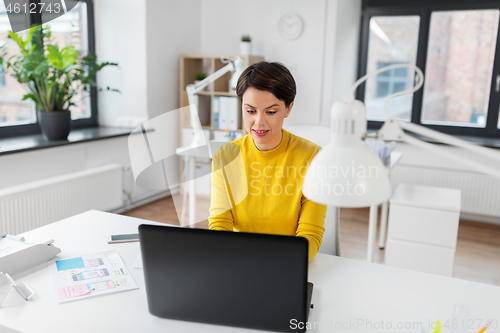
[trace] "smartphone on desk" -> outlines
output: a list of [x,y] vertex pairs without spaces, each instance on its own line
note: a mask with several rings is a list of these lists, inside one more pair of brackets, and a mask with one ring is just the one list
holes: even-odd
[[135,233],[137,234],[127,234],[111,235],[107,237],[107,243],[111,244],[116,243],[131,242],[135,242],[139,241],[139,234]]

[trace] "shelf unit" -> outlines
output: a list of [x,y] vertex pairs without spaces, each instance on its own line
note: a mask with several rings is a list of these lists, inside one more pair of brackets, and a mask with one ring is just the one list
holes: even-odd
[[[185,88],[188,84],[194,83],[195,75],[197,71],[202,71],[209,75],[213,73],[227,65],[221,61],[222,57],[232,58],[237,57],[241,57],[244,61],[246,67],[258,62],[265,60],[263,56],[244,55],[212,54],[182,54],[180,58],[180,108],[185,107],[189,105],[188,98]],[[198,93],[198,111],[200,118],[202,129],[210,131],[210,139],[214,139],[214,131],[224,131],[224,129],[213,128],[213,114],[212,110],[213,100],[215,96],[237,97],[235,93],[229,93],[229,83],[232,73],[228,72],[211,84],[205,90]],[[181,146],[189,145],[189,142],[184,142],[182,133],[184,128],[190,128],[190,117],[188,109],[180,115],[181,140],[180,140]],[[243,135],[247,134],[243,126],[241,116],[241,105],[238,101],[238,130],[236,131]]]

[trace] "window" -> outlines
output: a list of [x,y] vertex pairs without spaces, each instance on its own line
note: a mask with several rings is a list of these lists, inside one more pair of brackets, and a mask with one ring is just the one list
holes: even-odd
[[451,11],[433,12],[431,17],[427,56],[426,77],[424,90],[421,121],[424,124],[439,124],[453,126],[485,127],[488,107],[499,19],[499,10],[474,10],[460,11]]
[[[44,26],[49,25],[51,29],[53,41],[58,43],[60,49],[71,44],[84,55],[88,54],[88,28],[87,17],[85,14],[87,10],[87,3],[76,1],[75,5],[70,6],[74,8],[64,15],[58,17]],[[71,108],[72,119],[76,119],[88,118],[91,116],[90,107],[90,94],[82,88],[79,92],[73,99],[73,101],[76,105]],[[70,2],[75,2],[66,0],[66,6]]]
[[[382,97],[403,91],[407,89],[408,77],[407,70],[403,68],[397,68],[381,73],[376,79],[376,97]],[[392,65],[403,64],[394,62],[393,63],[379,62],[377,64],[377,69]]]
[[[389,104],[389,110],[400,119],[423,125],[446,133],[487,137],[500,137],[500,49],[498,41],[499,36],[500,6],[499,2],[466,3],[437,0],[417,0],[410,5],[402,4],[398,1],[382,0],[363,0],[363,21],[359,76],[388,65],[403,63],[414,64],[423,70],[425,77],[424,87],[413,95],[407,95],[395,98]],[[382,107],[386,97],[396,92],[408,89],[413,86],[414,73],[399,69],[383,73],[372,79],[358,89],[357,98],[365,101],[370,128],[379,128],[387,117]]]
[[2,67],[0,67],[0,90],[1,90],[6,88],[5,81],[5,75],[4,68]]
[[[4,75],[4,70],[3,66],[1,70],[2,74],[3,84],[2,89],[0,89],[0,135],[4,130],[4,126],[12,126],[32,123],[36,122],[35,107],[34,103],[27,101],[22,101],[22,97],[26,94],[25,88],[12,77]],[[0,44],[5,46],[8,52],[8,58],[18,52],[18,45],[11,39],[7,39],[8,32],[11,28],[4,3],[2,0],[0,3]],[[26,39],[26,33],[20,33]]]
[[[13,78],[4,74],[3,67],[0,71],[0,138],[14,136],[41,133],[37,123],[36,110],[34,103],[28,100],[22,102],[22,96],[26,93],[25,88]],[[69,45],[74,45],[84,55],[95,52],[93,41],[93,12],[92,1],[86,1],[64,0],[67,9],[72,8],[66,13],[45,24],[51,28],[53,41],[58,43],[59,48]],[[73,121],[72,127],[77,128],[93,126],[97,126],[97,116],[96,89],[92,88],[86,91],[82,90],[71,100],[78,105],[71,108]],[[6,45],[8,54],[17,54],[19,49],[13,40],[7,38],[8,32],[11,28],[4,3],[0,1],[0,44]],[[47,14],[43,12],[24,17],[21,13],[25,21],[34,24],[42,22],[42,16]],[[26,36],[26,31],[22,31],[21,35]],[[29,0],[33,3],[37,0]],[[48,18],[43,16],[43,20]]]
[[[406,17],[382,16],[378,16],[370,18],[368,49],[368,72],[372,72],[383,67],[394,64],[411,64],[415,65],[417,53],[418,31],[420,18],[418,16]],[[387,116],[383,106],[386,97],[396,92],[404,90],[411,85],[409,80],[414,76],[409,77],[407,69],[394,69],[388,72],[382,73],[376,77],[368,79],[364,95],[364,100],[366,104],[368,119],[381,121],[385,120]],[[394,114],[400,119],[409,121],[411,116],[412,99],[413,95],[407,95],[390,102],[390,107]]]

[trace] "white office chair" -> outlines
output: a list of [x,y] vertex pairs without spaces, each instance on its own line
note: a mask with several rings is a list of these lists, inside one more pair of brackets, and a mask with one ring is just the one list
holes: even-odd
[[[332,255],[340,256],[339,225],[339,208],[334,206],[327,206],[327,212],[325,220],[325,231],[319,252]],[[326,126],[307,124],[285,124],[284,128],[293,134],[306,139],[322,147],[323,147],[330,143],[331,137],[330,128]]]

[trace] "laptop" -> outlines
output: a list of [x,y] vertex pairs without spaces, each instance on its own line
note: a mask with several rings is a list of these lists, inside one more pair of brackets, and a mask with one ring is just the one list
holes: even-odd
[[[281,332],[304,332],[309,312],[313,285],[307,282],[308,248],[307,239],[301,237],[235,232],[217,231],[163,226],[139,225],[139,233],[149,313],[164,318]],[[301,331],[298,327],[305,327]]]

